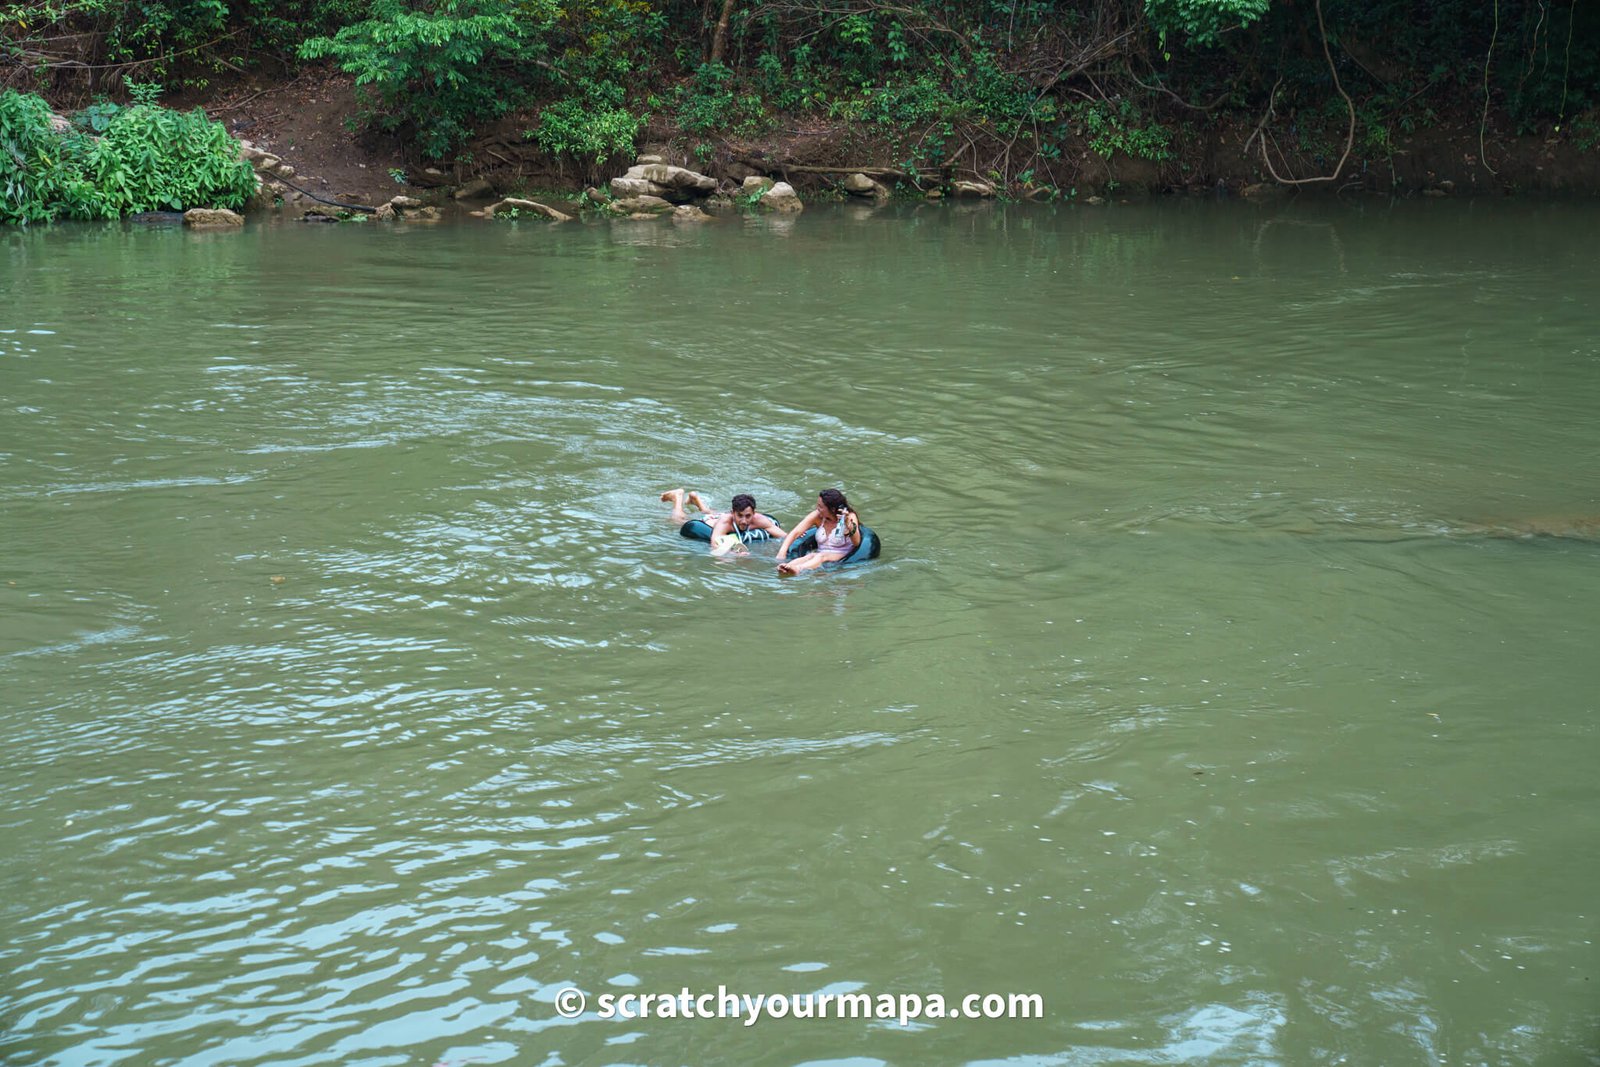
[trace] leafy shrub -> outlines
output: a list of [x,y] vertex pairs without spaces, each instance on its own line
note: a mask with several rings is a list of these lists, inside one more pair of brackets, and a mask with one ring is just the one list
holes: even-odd
[[44,221],[56,218],[99,219],[158,209],[181,210],[198,206],[240,207],[256,188],[252,168],[239,159],[239,145],[219,123],[210,120],[200,111],[180,113],[145,102],[107,114],[103,108],[95,114],[104,124],[100,136],[76,128],[60,133],[51,127],[49,107],[41,97],[9,91],[0,94],[0,223]]
[[311,38],[299,48],[304,58],[332,57],[366,93],[370,107],[364,118],[384,128],[413,127],[423,153],[440,158],[465,140],[475,126],[524,102],[532,74],[549,67],[547,38],[563,13],[556,0],[523,0],[510,4],[497,0],[442,0],[430,10],[415,9],[407,0],[373,0],[370,18],[345,27],[332,36]]
[[623,107],[623,94],[621,88],[609,83],[597,85],[584,84],[582,95],[568,97],[542,110],[539,127],[529,133],[545,151],[555,155],[566,155],[600,163],[612,156],[632,151],[637,133],[646,120]]
[[1081,124],[1091,149],[1107,161],[1118,151],[1131,157],[1160,162],[1172,159],[1170,130],[1155,121],[1146,121],[1132,101],[1123,99],[1115,102],[1099,100],[1076,103],[1068,107],[1069,114]]
[[727,132],[746,134],[757,132],[771,120],[760,94],[740,91],[731,70],[721,64],[705,63],[698,68],[691,83],[678,89],[678,120],[685,129],[698,133]]
[[1196,46],[1215,45],[1226,31],[1249,24],[1263,17],[1269,9],[1269,0],[1145,0],[1146,14],[1164,46],[1174,37],[1181,37]]

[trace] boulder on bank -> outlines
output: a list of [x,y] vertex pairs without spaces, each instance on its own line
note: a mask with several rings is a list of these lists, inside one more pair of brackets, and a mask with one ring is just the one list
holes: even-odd
[[847,177],[841,184],[842,188],[852,196],[867,197],[875,199],[886,199],[891,195],[888,188],[864,174],[858,172]]
[[545,218],[554,222],[570,222],[571,216],[538,202],[519,198],[505,198],[484,209],[484,215],[491,218],[503,211],[512,210]]
[[216,229],[242,227],[244,223],[244,217],[228,209],[194,208],[185,212],[183,216],[184,226],[194,228],[212,228]]
[[781,214],[798,213],[804,209],[803,203],[794,189],[786,182],[776,182],[754,203],[757,208]]
[[777,184],[772,178],[752,175],[744,179],[739,190],[739,195],[747,197],[759,197],[765,194]]
[[430,166],[417,173],[409,175],[408,184],[423,188],[437,188],[449,184],[449,175],[438,168]]
[[950,191],[952,196],[963,198],[993,198],[997,193],[993,186],[985,182],[977,181],[959,180],[952,183]]
[[642,215],[647,217],[670,213],[674,206],[664,198],[651,195],[641,195],[616,199],[605,209],[612,214],[633,217]]
[[610,186],[613,196],[621,198],[644,196],[656,197],[678,203],[683,203],[709,195],[717,189],[715,179],[684,168],[661,163],[649,163],[632,166],[623,176],[612,179]]
[[464,184],[453,193],[454,200],[486,199],[494,194],[494,189],[490,182],[482,178],[476,178]]

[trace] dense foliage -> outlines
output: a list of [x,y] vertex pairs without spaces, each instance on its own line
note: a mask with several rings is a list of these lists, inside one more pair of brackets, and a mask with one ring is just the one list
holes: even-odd
[[180,113],[144,102],[128,107],[100,104],[84,110],[66,130],[55,127],[49,106],[41,97],[8,90],[0,93],[0,223],[46,221],[58,218],[107,219],[148,210],[181,210],[198,206],[240,207],[256,187],[253,170],[239,159],[239,145],[220,125],[199,112]]
[[1382,154],[1397,136],[1451,113],[1591,144],[1600,102],[1600,4],[1571,0],[976,0],[293,0],[0,0],[0,85],[30,82],[55,94],[120,93],[126,75],[194,85],[219,71],[327,59],[355,75],[363,91],[366,123],[399,134],[427,157],[449,157],[483,126],[515,111],[527,138],[552,153],[590,161],[627,150],[646,121],[666,123],[697,139],[702,151],[770,130],[785,116],[814,115],[864,124],[894,142],[906,166],[942,166],[1013,179],[1052,169],[1068,142],[1088,143],[1101,158],[1123,155],[1164,163],[1182,133],[1231,116],[1254,128],[1261,154],[1325,170],[1342,147]]

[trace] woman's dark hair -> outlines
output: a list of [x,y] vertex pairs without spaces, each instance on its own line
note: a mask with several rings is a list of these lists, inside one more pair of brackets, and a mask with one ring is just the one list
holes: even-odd
[[836,513],[849,505],[845,496],[839,489],[829,488],[819,492],[819,497],[822,503],[832,512]]
[[748,507],[754,509],[755,505],[755,501],[752,495],[746,494],[738,494],[732,497],[731,506],[731,510],[736,512],[741,511]]

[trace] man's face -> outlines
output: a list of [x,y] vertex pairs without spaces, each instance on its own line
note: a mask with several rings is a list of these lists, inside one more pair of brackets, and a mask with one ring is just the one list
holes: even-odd
[[753,507],[747,507],[743,509],[735,511],[732,513],[735,524],[741,529],[745,529],[749,527],[754,518],[755,512]]

